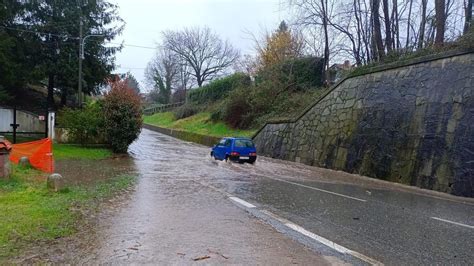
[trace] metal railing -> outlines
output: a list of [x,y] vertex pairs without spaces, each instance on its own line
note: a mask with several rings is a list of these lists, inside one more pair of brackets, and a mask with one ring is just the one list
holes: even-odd
[[181,102],[180,102],[169,104],[161,104],[153,105],[144,109],[143,111],[144,115],[152,115],[156,113],[168,111],[171,109],[178,107],[184,104],[185,102],[183,101]]

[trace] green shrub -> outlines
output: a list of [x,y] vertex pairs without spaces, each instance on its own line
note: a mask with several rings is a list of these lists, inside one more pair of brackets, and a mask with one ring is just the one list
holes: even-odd
[[174,115],[177,120],[192,116],[193,115],[197,114],[200,110],[195,105],[189,104],[187,103],[177,108],[173,111]]
[[188,96],[189,101],[194,102],[192,103],[200,104],[217,101],[226,97],[230,91],[240,86],[250,86],[251,84],[250,78],[248,75],[241,73],[235,73],[235,74],[219,79],[215,80],[204,86],[200,88],[191,90],[189,91]]
[[123,81],[116,81],[111,84],[111,89],[109,93],[107,93],[103,101],[103,108],[105,119],[105,130],[108,142],[109,142],[113,151],[117,153],[125,153],[132,142],[137,139],[141,129],[142,124],[141,101],[140,97],[132,89],[128,87],[127,83]]
[[60,111],[58,117],[58,123],[60,127],[67,128],[70,137],[71,137],[70,141],[84,145],[88,143],[97,143],[97,140],[104,139],[104,117],[100,102],[91,102],[82,109],[75,109],[65,108]]
[[225,107],[224,104],[225,101],[224,101],[211,111],[210,118],[210,120],[214,122],[223,121],[223,108]]
[[249,88],[241,88],[232,92],[226,101],[224,107],[222,118],[224,122],[233,128],[239,128],[243,129],[247,128],[251,125],[254,115],[254,110],[251,105],[251,96]]
[[263,82],[269,81],[290,84],[290,83],[295,84],[297,89],[308,89],[314,87],[320,87],[322,84],[322,71],[324,66],[322,58],[312,57],[305,57],[299,58],[290,59],[278,64],[260,70],[257,75],[256,80],[257,85]]

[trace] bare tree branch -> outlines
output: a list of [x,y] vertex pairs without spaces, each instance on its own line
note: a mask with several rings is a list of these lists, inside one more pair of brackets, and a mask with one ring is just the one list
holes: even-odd
[[163,32],[164,42],[165,47],[180,57],[192,69],[191,74],[195,79],[198,86],[201,87],[205,82],[213,79],[230,67],[239,57],[239,52],[233,48],[229,42],[223,41],[207,27],[202,28],[186,28],[181,31],[167,31]]

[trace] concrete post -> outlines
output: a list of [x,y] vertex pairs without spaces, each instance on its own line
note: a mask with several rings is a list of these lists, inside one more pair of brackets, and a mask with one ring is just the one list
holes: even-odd
[[49,111],[48,114],[48,122],[47,120],[48,126],[48,138],[50,138],[52,140],[56,139],[55,138],[55,112],[53,111]]
[[0,136],[0,179],[7,179],[10,177],[11,171],[9,155],[12,148],[11,144],[2,136]]

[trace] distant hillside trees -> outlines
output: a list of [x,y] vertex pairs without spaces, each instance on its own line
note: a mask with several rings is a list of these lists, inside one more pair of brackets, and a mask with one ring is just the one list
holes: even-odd
[[[163,42],[157,49],[157,53],[148,64],[145,73],[147,82],[152,88],[150,95],[155,102],[163,103],[167,103],[171,101],[183,101],[186,97],[186,91],[195,85],[201,87],[210,81],[227,73],[239,57],[239,53],[228,41],[224,41],[207,27],[200,28],[197,27],[193,28],[188,28],[178,31],[167,31],[163,32]],[[172,93],[176,94],[171,98]]]
[[187,83],[183,83],[181,77],[183,75],[190,75],[183,72],[182,63],[176,55],[167,49],[160,49],[148,64],[145,73],[145,77],[149,85],[153,88],[150,94],[152,100],[159,103],[166,104],[170,102],[172,90],[183,87],[187,88]]

